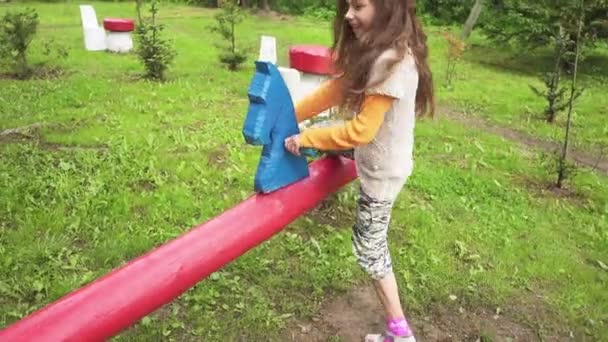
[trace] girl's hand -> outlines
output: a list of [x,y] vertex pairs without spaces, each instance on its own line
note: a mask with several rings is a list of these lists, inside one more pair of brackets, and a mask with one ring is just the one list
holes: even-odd
[[285,139],[285,148],[291,153],[297,156],[300,156],[300,139],[299,134],[296,134]]

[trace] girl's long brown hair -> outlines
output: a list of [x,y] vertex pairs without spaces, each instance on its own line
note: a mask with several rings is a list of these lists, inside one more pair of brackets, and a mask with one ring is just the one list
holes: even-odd
[[[345,101],[342,108],[355,109],[361,102],[367,87],[372,86],[368,84],[372,67],[380,55],[387,50],[393,48],[397,53],[397,57],[389,61],[388,70],[406,55],[408,47],[411,50],[419,73],[419,78],[416,99],[416,111],[418,115],[423,116],[427,114],[433,115],[435,110],[434,93],[432,75],[427,60],[428,55],[427,38],[416,15],[416,0],[370,0],[375,7],[375,15],[370,30],[358,40],[345,18],[348,8],[348,0],[337,0],[337,13],[334,23],[334,39],[333,50],[335,57],[335,69],[343,79],[343,94]],[[390,76],[388,71],[376,85]]]

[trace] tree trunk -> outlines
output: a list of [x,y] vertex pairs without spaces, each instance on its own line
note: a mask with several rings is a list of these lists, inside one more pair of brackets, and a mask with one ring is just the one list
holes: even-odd
[[567,123],[561,157],[560,160],[557,180],[556,185],[558,188],[562,188],[564,180],[567,178],[566,161],[568,156],[571,125],[573,107],[573,103],[575,98],[577,82],[578,63],[579,61],[581,46],[581,34],[583,26],[584,12],[584,7],[582,7],[577,36],[575,54],[574,67],[571,85],[568,107]]
[[476,0],[467,19],[462,32],[461,39],[466,40],[470,35],[474,27],[478,20],[482,10],[484,0]]
[[269,4],[269,0],[262,0],[262,7],[264,11],[270,11],[271,9]]
[[136,0],[136,9],[138,20],[138,26],[141,26],[143,23],[141,12],[142,2],[144,0]]
[[234,56],[236,52],[235,41],[235,24],[233,20],[231,23],[231,51],[233,56]]

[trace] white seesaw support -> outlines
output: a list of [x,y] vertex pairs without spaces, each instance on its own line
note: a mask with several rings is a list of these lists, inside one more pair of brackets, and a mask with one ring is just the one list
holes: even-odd
[[101,51],[107,49],[106,44],[106,35],[105,31],[103,27],[99,26],[94,8],[90,5],[80,5],[81,20],[84,34],[85,48],[89,51]]

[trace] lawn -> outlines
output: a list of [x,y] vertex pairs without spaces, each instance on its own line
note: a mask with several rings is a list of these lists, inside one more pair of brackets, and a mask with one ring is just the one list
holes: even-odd
[[[444,38],[437,34],[433,37],[436,42],[434,63],[436,67],[441,101],[454,109],[486,119],[492,123],[513,128],[544,140],[563,141],[567,112],[561,112],[553,124],[547,123],[543,114],[548,102],[534,93],[529,86],[544,90],[544,84],[540,77],[554,68],[549,49],[540,49],[533,51],[520,51],[515,48],[494,46],[486,39],[478,34],[473,35],[461,62],[457,64],[457,78],[450,88],[445,87],[445,49],[439,41]],[[573,143],[576,147],[597,155],[600,150],[608,148],[608,97],[602,95],[608,91],[608,47],[601,43],[598,47],[587,50],[579,70],[578,87],[583,89],[584,93],[575,103],[573,119]],[[570,87],[570,76],[564,76],[562,86]]]
[[[39,36],[33,45],[35,60],[40,57],[41,41],[52,39],[70,48],[70,55],[62,64],[65,72],[59,77],[22,81],[0,78],[0,131],[33,124],[40,125],[23,135],[0,138],[0,326],[5,326],[233,206],[252,194],[253,178],[260,150],[244,143],[241,130],[248,103],[246,93],[260,34],[277,36],[281,65],[286,65],[288,45],[299,43],[330,44],[330,25],[305,18],[250,16],[238,30],[239,42],[254,51],[241,71],[232,74],[217,63],[216,37],[205,28],[214,22],[211,10],[168,4],[161,6],[161,19],[179,54],[164,83],[141,80],[142,67],[134,54],[122,55],[84,51],[77,3],[31,4],[40,14]],[[395,206],[390,242],[404,303],[413,318],[429,314],[429,307],[503,309],[503,314],[530,325],[541,339],[572,331],[578,341],[608,339],[608,270],[608,178],[582,168],[561,192],[547,187],[555,177],[544,168],[543,154],[441,116],[434,120],[421,120],[416,129],[416,168]],[[366,283],[351,254],[350,235],[357,185],[353,183],[275,236],[114,339],[143,341],[170,340],[277,340],[292,321],[309,319],[317,314],[321,303]],[[544,104],[532,95],[527,84],[538,82],[530,65],[548,65],[547,59],[536,55],[512,58],[517,52],[492,48],[478,35],[460,67],[460,75],[452,90],[443,86],[444,45],[440,27],[429,27],[433,66],[440,104],[548,139],[562,132],[536,119]],[[586,147],[608,143],[606,112],[606,51],[598,48],[596,57],[587,60],[583,80],[588,89],[576,110],[576,145]],[[98,17],[134,16],[134,4],[93,2]],[[545,308],[550,314],[540,317],[518,302]],[[1,4],[0,13],[26,5]]]

